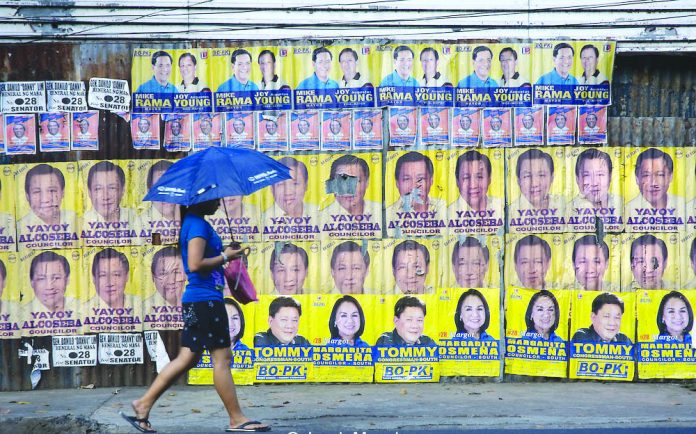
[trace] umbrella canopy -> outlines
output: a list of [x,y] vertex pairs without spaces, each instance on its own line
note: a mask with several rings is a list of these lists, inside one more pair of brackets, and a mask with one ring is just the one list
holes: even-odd
[[291,178],[288,167],[257,151],[240,148],[230,148],[213,147],[188,156],[176,162],[163,174],[147,193],[143,200],[165,202],[189,206],[198,203],[229,196],[247,195],[272,184]]

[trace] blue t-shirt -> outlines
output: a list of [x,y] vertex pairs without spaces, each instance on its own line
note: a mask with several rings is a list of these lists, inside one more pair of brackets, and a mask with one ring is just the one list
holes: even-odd
[[458,88],[482,88],[493,89],[498,87],[498,83],[492,78],[488,77],[485,81],[480,79],[475,73],[473,73],[458,82]]
[[198,272],[191,272],[188,267],[188,242],[195,238],[202,238],[206,240],[206,245],[203,258],[212,258],[220,255],[223,249],[222,241],[213,228],[203,217],[193,214],[187,214],[183,220],[180,232],[180,238],[183,264],[188,280],[185,291],[182,298],[182,302],[192,302],[216,300],[223,301],[224,275],[223,267],[220,266],[209,272],[204,273]]
[[325,81],[321,81],[316,75],[315,73],[300,82],[296,89],[299,90],[304,90],[317,89],[322,90],[335,89],[339,88],[338,82],[334,80],[329,78]]
[[554,68],[549,72],[541,76],[536,83],[538,85],[577,85],[579,84],[576,78],[570,74],[564,79]]
[[167,82],[164,86],[159,83],[153,76],[151,79],[144,83],[139,86],[136,93],[158,93],[163,94],[176,93],[177,91],[175,86],[171,83]]

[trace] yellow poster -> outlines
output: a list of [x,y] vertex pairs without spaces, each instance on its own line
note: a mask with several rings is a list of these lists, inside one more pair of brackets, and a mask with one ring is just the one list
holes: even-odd
[[442,257],[444,253],[443,244],[440,239],[420,239],[416,240],[386,239],[383,242],[383,257],[384,263],[382,279],[385,294],[433,294],[437,288],[442,287],[442,273],[447,268]]
[[438,318],[439,331],[437,335],[439,339],[441,376],[499,376],[502,358],[500,341],[501,337],[500,328],[500,288],[471,289],[442,289],[439,293],[440,314]]
[[501,288],[501,280],[500,269],[502,264],[503,242],[502,237],[494,235],[462,235],[448,238],[444,240],[445,245],[442,258],[443,262],[443,276],[444,287],[451,288]]
[[[322,277],[321,286],[317,292],[328,294],[384,294],[384,276],[382,271],[387,265],[383,258],[382,242],[378,240],[364,240],[338,240],[321,242],[321,256],[322,260],[321,269],[313,268],[317,274],[321,270]],[[331,278],[323,278],[328,270]]]
[[622,185],[625,181],[623,170],[623,148],[586,148],[574,147],[566,152],[566,166],[568,171],[566,184],[568,188],[567,224],[567,232],[595,232],[599,224],[605,232],[622,232],[624,220],[623,213],[623,196]]
[[640,289],[678,289],[680,284],[680,270],[681,265],[679,243],[679,233],[663,233],[647,234],[627,233],[622,235],[622,286],[624,291],[631,292]]
[[16,194],[15,179],[12,165],[5,165],[0,173],[0,252],[13,251],[17,251],[16,217],[15,200]]
[[24,283],[19,284],[19,297],[17,301],[22,303],[22,335],[28,337],[46,335],[64,335],[79,334],[83,333],[84,294],[82,282],[83,264],[80,250],[72,249],[56,251],[25,251],[18,254],[19,260],[14,269],[19,271],[20,280]]
[[638,378],[696,378],[696,371],[693,366],[696,361],[696,349],[692,347],[693,339],[692,333],[694,321],[693,306],[696,302],[696,291],[690,290],[673,291],[657,290],[645,290],[637,292],[636,298],[638,326],[636,352],[636,358],[638,362]]
[[258,192],[248,196],[229,196],[221,199],[220,206],[214,215],[206,217],[225,244],[229,243],[234,240],[242,243],[255,242],[260,242],[262,238],[261,214],[259,204],[262,192]]
[[563,290],[534,290],[508,286],[506,297],[506,347],[505,372],[511,374],[565,378],[567,374],[568,350],[568,324],[566,319],[570,313],[571,291]]
[[388,152],[385,170],[385,197],[387,233],[389,237],[400,238],[437,235],[442,236],[446,231],[446,226],[447,168],[447,151],[432,151]]
[[258,292],[262,294],[281,295],[300,295],[320,292],[324,282],[328,279],[328,268],[323,266],[324,259],[321,253],[319,242],[300,242],[279,241],[260,244],[260,251],[252,254],[262,261],[254,276],[258,280],[253,280]]
[[569,280],[570,284],[567,288],[581,290],[617,292],[621,290],[621,260],[622,250],[621,235],[612,235],[606,234],[601,238],[594,234],[569,233],[564,235],[565,257],[564,265],[567,270],[570,258],[573,271]]
[[[321,210],[319,214],[323,239],[382,238],[382,158],[380,153],[355,153],[353,154],[319,154],[323,173],[321,178],[325,187],[320,206]],[[315,188],[320,188],[321,184],[317,184]]]
[[696,171],[692,168],[696,167],[696,147],[688,147],[683,149],[684,154],[684,165],[685,169],[684,173],[685,181],[685,194],[686,208],[685,215],[687,230],[694,230],[696,227],[696,176],[692,176]]
[[112,161],[82,161],[78,163],[84,209],[82,221],[81,239],[85,247],[96,246],[139,245],[141,241],[142,223],[136,209],[137,205],[142,201],[142,196],[137,196],[138,191],[137,186],[133,181],[132,175],[138,162],[129,160]]
[[685,229],[685,197],[689,173],[693,171],[685,167],[684,148],[664,148],[631,148],[625,150],[625,170],[624,193],[625,208],[624,212],[626,232],[673,232]]
[[521,233],[564,232],[566,228],[565,212],[566,208],[566,189],[565,152],[563,147],[543,148],[511,149],[506,150],[508,165],[507,189],[508,195],[508,220],[510,233]]
[[451,187],[447,189],[447,228],[450,235],[477,234],[475,233],[491,234],[500,231],[504,225],[505,192],[504,175],[504,152],[500,149],[472,149],[447,152],[449,167],[448,186],[456,185],[456,189]]
[[67,163],[47,163],[15,165],[15,194],[17,198],[16,209],[19,249],[26,249],[75,248],[80,246],[79,233],[81,224],[79,214],[82,210],[81,192],[78,182],[77,163],[69,162]]
[[142,273],[141,278],[142,298],[143,330],[180,330],[183,326],[183,322],[181,306],[181,300],[186,284],[186,275],[180,253],[175,246],[144,246],[142,250]]
[[680,264],[679,268],[680,272],[680,284],[679,288],[684,289],[696,289],[696,232],[679,233],[680,241],[679,240],[680,254]]
[[564,234],[532,234],[526,235],[517,234],[505,236],[505,285],[539,290],[544,289],[560,289],[569,287],[572,277],[571,273],[566,264],[566,258],[563,243]]
[[[137,205],[143,227],[141,234],[144,244],[154,244],[158,242],[162,244],[178,244],[179,239],[180,217],[180,209],[179,205],[163,202],[148,202],[140,201]],[[175,163],[171,160],[137,160],[132,178],[136,188],[135,198],[142,198],[165,172],[170,167]]]
[[22,286],[20,284],[22,276],[19,264],[19,255],[14,252],[0,252],[0,339],[8,339],[20,337],[24,311],[20,303]]
[[626,293],[618,294],[575,291],[573,295],[571,329],[572,333],[570,356],[570,378],[623,381],[632,381],[635,373],[634,353],[635,325],[635,293]]

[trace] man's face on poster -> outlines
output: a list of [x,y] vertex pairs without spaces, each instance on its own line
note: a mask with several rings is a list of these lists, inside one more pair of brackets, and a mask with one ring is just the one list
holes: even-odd
[[518,181],[521,192],[528,201],[535,207],[539,208],[544,200],[548,197],[553,178],[550,167],[545,159],[537,158],[527,158],[521,163]]
[[348,251],[337,254],[334,265],[331,269],[331,274],[333,278],[335,286],[342,294],[360,294],[364,293],[364,284],[368,271],[368,267],[365,263],[362,253],[358,251]]
[[491,118],[490,122],[490,126],[493,131],[500,131],[502,126],[502,121],[500,117],[496,116],[495,116]]
[[96,290],[99,297],[111,307],[116,306],[122,307],[125,288],[128,281],[128,272],[124,266],[118,258],[102,258],[98,263],[97,268],[93,277]]
[[240,134],[244,131],[245,127],[245,123],[240,119],[235,119],[233,122],[233,128],[235,132],[235,133]]
[[409,121],[408,117],[402,115],[397,118],[397,124],[400,129],[403,130],[407,129],[408,125],[409,125]]
[[460,164],[459,176],[457,180],[457,184],[460,195],[464,200],[472,209],[479,210],[485,209],[487,202],[487,194],[489,186],[491,182],[491,176],[488,172],[487,167],[483,161],[462,161]]
[[266,120],[265,125],[266,131],[268,135],[275,135],[278,129],[278,125],[275,121],[271,120]]
[[108,171],[96,171],[92,179],[91,185],[88,186],[90,199],[93,207],[97,213],[104,217],[111,215],[119,210],[122,197],[124,193],[124,187],[121,183],[118,174],[116,170],[110,170]]
[[513,55],[512,51],[506,50],[500,54],[499,58],[501,65],[502,70],[505,77],[511,77],[515,75],[517,61]]
[[601,290],[604,277],[608,264],[607,259],[601,246],[595,245],[579,245],[576,250],[575,260],[573,264],[576,278],[585,290]]
[[556,126],[561,129],[565,127],[566,125],[566,119],[565,115],[561,114],[557,114],[554,119]]
[[84,134],[88,132],[90,124],[89,123],[86,119],[84,119],[79,122],[79,124],[80,132]]
[[359,208],[359,205],[363,202],[368,186],[368,180],[361,167],[357,164],[344,164],[346,165],[341,165],[336,168],[336,175],[341,176],[342,175],[356,177],[357,181],[356,189],[354,194],[336,194],[336,199],[341,207],[352,214],[353,214],[352,210]]
[[[177,215],[178,205],[166,202],[153,201],[153,205],[159,212],[163,216],[171,220],[177,219],[178,221]],[[152,178],[153,180],[153,185],[157,182],[160,177],[165,173],[166,169],[161,170],[154,170]]]
[[147,119],[143,118],[141,118],[138,122],[138,128],[141,133],[145,133],[149,131],[150,127],[150,123]]
[[27,198],[31,209],[38,217],[45,221],[52,220],[60,216],[60,206],[64,195],[64,191],[60,183],[57,175],[52,174],[42,174],[32,176],[29,183],[29,192]]
[[178,136],[181,134],[182,128],[181,123],[178,121],[172,121],[171,126],[171,132],[173,136]]
[[656,244],[638,245],[633,251],[633,256],[631,259],[631,268],[634,279],[642,289],[663,289],[662,281],[666,266],[666,259],[664,256],[660,245]]
[[522,122],[525,129],[530,129],[532,128],[534,123],[534,118],[530,115],[528,114],[524,116],[523,115]]
[[488,269],[488,263],[484,255],[483,249],[478,246],[460,246],[458,250],[454,265],[454,273],[458,286],[465,288],[480,288],[484,286],[484,277]]
[[601,158],[585,159],[576,178],[577,184],[582,196],[592,203],[605,203],[608,196],[610,181],[611,183],[611,174],[608,166],[605,160]]
[[289,295],[302,294],[305,280],[307,273],[307,267],[305,266],[301,253],[281,253],[279,260],[275,261],[272,273],[272,279],[278,293],[282,295]]
[[208,135],[211,133],[212,129],[212,123],[208,120],[205,119],[201,121],[200,126],[201,133]]
[[247,54],[243,54],[236,56],[235,62],[233,66],[235,76],[240,82],[244,84],[248,82],[250,76],[251,68],[251,57]]
[[463,130],[469,130],[471,126],[472,122],[471,118],[468,116],[461,116],[460,119],[460,125]]
[[221,201],[221,206],[220,208],[230,216],[232,215],[236,215],[241,213],[242,205],[243,204],[241,195],[236,195],[234,196],[230,196],[224,197]]
[[284,211],[290,215],[291,211],[302,206],[307,188],[307,180],[305,177],[303,172],[294,168],[290,168],[290,174],[292,178],[275,184],[271,186],[273,196],[276,204]]
[[363,132],[367,134],[371,132],[373,128],[373,124],[371,120],[367,118],[363,118],[361,121],[360,125]]
[[596,333],[605,341],[611,341],[620,332],[622,315],[623,315],[620,306],[613,304],[604,304],[598,311],[596,314],[592,311],[591,318],[592,325]]
[[291,307],[281,307],[274,317],[269,316],[268,323],[272,334],[279,340],[281,344],[286,345],[290,343],[297,336],[299,328],[299,323],[300,315],[298,309]]
[[172,64],[171,59],[167,56],[159,56],[153,66],[153,73],[156,79],[159,83],[164,84],[168,82],[171,74]]
[[417,188],[419,189],[418,198],[422,204],[427,204],[429,192],[431,188],[433,181],[432,177],[428,171],[425,161],[416,161],[403,163],[400,169],[396,182],[397,188],[402,198]]
[[298,122],[298,130],[301,134],[305,134],[309,131],[310,127],[310,125],[308,121],[303,119]]
[[157,291],[166,301],[170,305],[176,306],[180,304],[186,281],[186,278],[181,257],[177,256],[163,256],[158,259],[153,276],[153,280]]
[[422,308],[409,306],[404,309],[400,316],[394,318],[395,329],[398,335],[408,344],[412,345],[416,343],[423,333],[424,327],[424,321],[425,315]]
[[345,52],[339,56],[339,60],[340,66],[345,80],[350,80],[354,78],[357,73],[357,61],[351,52]]
[[429,51],[424,52],[420,55],[420,59],[422,66],[423,72],[426,77],[431,78],[435,76],[437,72],[438,61],[432,51],[428,50]]
[[580,59],[584,70],[587,77],[591,76],[596,71],[597,67],[598,60],[593,48],[585,48],[580,54]]
[[316,61],[312,63],[314,63],[315,72],[317,77],[322,81],[328,80],[331,69],[332,61],[332,55],[327,52],[322,52],[316,55]]
[[54,135],[58,134],[59,130],[60,130],[60,126],[57,121],[53,120],[52,120],[48,122],[47,127],[49,134]]
[[413,68],[413,53],[408,50],[404,50],[399,52],[395,61],[395,69],[398,75],[405,79],[410,76]]
[[562,48],[557,52],[557,56],[553,58],[554,65],[557,72],[561,77],[567,77],[572,67],[573,61],[573,50],[570,48]]
[[331,132],[335,135],[339,134],[341,131],[342,125],[341,127],[341,122],[335,119],[330,122],[330,123],[329,127]]
[[490,52],[486,50],[484,50],[477,53],[476,58],[474,61],[474,69],[475,73],[481,80],[485,80],[489,77],[492,61],[492,56]]
[[597,121],[597,116],[593,114],[588,114],[586,117],[586,123],[588,127],[593,128],[597,125],[598,119]]
[[669,188],[672,180],[672,172],[667,165],[663,158],[652,158],[643,160],[638,172],[637,183],[641,194],[645,200],[652,204],[655,203],[666,202]]
[[520,248],[517,259],[515,262],[515,269],[519,280],[522,285],[527,288],[542,290],[545,285],[545,278],[549,268],[550,262],[545,253],[543,246],[539,245],[530,246],[526,245]]
[[21,138],[25,135],[26,129],[24,125],[18,123],[13,125],[13,132],[16,138]]
[[405,294],[421,294],[425,292],[425,283],[429,267],[424,254],[419,248],[414,250],[401,250],[397,255],[393,271],[397,287]]
[[430,127],[434,129],[438,127],[440,123],[440,118],[438,115],[434,114],[430,114],[428,117],[428,122]]
[[31,283],[32,288],[36,297],[44,307],[52,311],[62,310],[64,307],[64,296],[68,283],[68,276],[67,272],[60,261],[45,261],[37,263]]

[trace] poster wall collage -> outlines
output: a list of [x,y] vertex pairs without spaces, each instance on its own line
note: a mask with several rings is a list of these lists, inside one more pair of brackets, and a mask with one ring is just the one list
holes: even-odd
[[[260,303],[227,306],[234,354],[232,368],[239,383],[326,381],[372,382],[438,381],[441,376],[499,376],[501,369],[510,374],[628,381],[651,378],[696,378],[692,333],[696,295],[696,147],[614,147],[607,143],[607,107],[610,103],[615,42],[607,41],[536,41],[507,44],[464,43],[362,44],[159,50],[146,47],[133,52],[130,118],[133,148],[193,152],[212,146],[244,146],[269,153],[289,167],[293,178],[247,197],[228,197],[210,221],[226,241],[235,238],[252,246],[248,267],[260,295]],[[53,366],[86,366],[98,363],[143,363],[143,332],[180,329],[185,272],[176,248],[179,223],[177,206],[140,200],[174,160],[123,160],[5,165],[0,176],[0,242],[0,338],[53,336]],[[68,82],[39,82],[49,105],[30,114],[13,105],[29,83],[1,83],[4,151],[11,155],[99,146],[98,111],[51,107],[51,90]],[[207,354],[189,378],[192,383],[212,382],[212,370]],[[84,99],[84,83],[73,88]],[[155,232],[163,245],[152,244]]]

